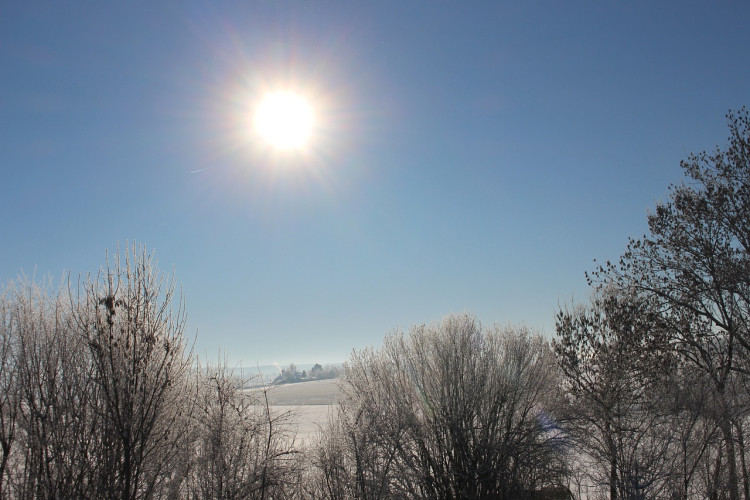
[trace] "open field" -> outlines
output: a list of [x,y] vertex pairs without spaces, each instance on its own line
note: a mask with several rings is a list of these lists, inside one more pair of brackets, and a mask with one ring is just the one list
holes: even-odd
[[327,380],[321,380],[280,385],[270,387],[268,391],[269,401],[271,405],[297,405],[329,405],[334,404],[339,392],[336,378]]
[[293,420],[293,426],[296,435],[295,438],[296,442],[303,445],[308,444],[314,441],[320,430],[325,428],[330,413],[335,407],[328,405],[313,405],[291,406],[281,405],[272,407],[272,411],[283,413],[290,412],[294,415]]
[[288,384],[270,387],[268,391],[269,403],[276,412],[292,412],[295,416],[294,420],[296,428],[298,442],[308,442],[315,437],[319,429],[325,426],[328,417],[339,393],[336,379]]

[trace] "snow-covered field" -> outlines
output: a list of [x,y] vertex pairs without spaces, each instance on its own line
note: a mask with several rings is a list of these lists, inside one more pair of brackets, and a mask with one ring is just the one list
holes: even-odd
[[269,404],[278,412],[284,412],[288,411],[293,413],[298,442],[309,442],[316,437],[318,430],[325,426],[329,414],[332,410],[339,392],[336,379],[332,379],[273,386],[268,389]]
[[273,386],[268,388],[269,401],[271,405],[297,406],[302,405],[306,406],[311,405],[330,405],[334,403],[338,395],[338,380],[334,379],[320,380]]

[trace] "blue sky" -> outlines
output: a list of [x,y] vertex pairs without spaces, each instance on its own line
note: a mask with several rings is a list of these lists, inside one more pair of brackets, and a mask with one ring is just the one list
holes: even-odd
[[[379,345],[385,332],[467,310],[486,323],[525,323],[552,336],[557,305],[588,294],[584,276],[596,260],[617,259],[630,236],[644,234],[647,211],[681,175],[679,161],[690,153],[726,143],[726,111],[750,104],[750,4],[743,2],[268,2],[20,2],[3,4],[0,17],[0,282],[20,274],[60,277],[96,271],[105,261],[105,250],[135,239],[156,252],[161,270],[175,271],[187,304],[189,334],[197,334],[196,352],[212,358],[221,349],[237,364],[344,361],[353,348]],[[320,121],[306,154],[272,155],[248,132],[251,110],[263,92],[284,87],[307,94]]]

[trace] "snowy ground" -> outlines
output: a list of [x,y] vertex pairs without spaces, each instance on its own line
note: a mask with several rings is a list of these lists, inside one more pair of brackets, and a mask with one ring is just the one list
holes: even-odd
[[315,405],[330,405],[334,403],[338,394],[338,387],[336,379],[330,379],[273,386],[268,389],[269,401],[272,405],[297,406],[302,405],[306,406]]
[[320,428],[324,427],[338,395],[337,380],[333,379],[282,385],[270,387],[268,391],[269,403],[275,411],[282,412],[293,412],[298,442],[309,442],[315,438]]

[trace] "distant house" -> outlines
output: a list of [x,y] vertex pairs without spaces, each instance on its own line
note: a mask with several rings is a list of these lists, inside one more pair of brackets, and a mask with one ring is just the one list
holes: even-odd
[[286,368],[282,368],[280,373],[277,377],[273,379],[272,384],[277,385],[284,384],[337,378],[341,369],[336,365],[327,365],[324,367],[317,362],[308,373],[305,369],[300,373],[296,365],[292,363]]

